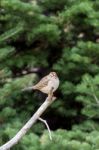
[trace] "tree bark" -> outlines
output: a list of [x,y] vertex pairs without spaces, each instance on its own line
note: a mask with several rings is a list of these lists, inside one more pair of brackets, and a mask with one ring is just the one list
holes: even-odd
[[8,150],[20,141],[21,139],[27,132],[32,126],[39,118],[48,107],[48,106],[52,105],[51,104],[55,99],[51,93],[46,99],[44,102],[35,113],[29,120],[20,130],[13,138],[6,143],[0,147],[0,150]]

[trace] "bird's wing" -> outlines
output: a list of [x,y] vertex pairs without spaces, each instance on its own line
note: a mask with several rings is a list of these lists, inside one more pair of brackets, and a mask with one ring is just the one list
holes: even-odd
[[46,86],[47,86],[47,85],[49,81],[50,80],[46,77],[43,77],[37,84],[32,87],[35,89],[40,89]]

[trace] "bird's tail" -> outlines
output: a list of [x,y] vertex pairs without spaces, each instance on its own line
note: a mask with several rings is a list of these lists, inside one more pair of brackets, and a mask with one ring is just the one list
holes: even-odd
[[28,87],[21,90],[23,91],[29,91],[35,89],[35,86],[30,86],[32,87]]

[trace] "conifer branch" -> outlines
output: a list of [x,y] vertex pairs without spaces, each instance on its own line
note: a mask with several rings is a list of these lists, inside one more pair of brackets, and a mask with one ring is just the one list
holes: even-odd
[[13,138],[6,143],[0,147],[0,150],[8,150],[18,143],[21,139],[27,132],[32,126],[40,117],[44,112],[51,104],[55,99],[55,97],[53,97],[53,93],[51,92],[49,96],[48,94],[48,96],[44,102],[38,109],[35,113],[30,119],[20,130]]
[[19,26],[18,24],[18,26],[14,28],[7,31],[0,36],[0,42],[5,41],[10,38],[14,36],[23,30],[23,26]]

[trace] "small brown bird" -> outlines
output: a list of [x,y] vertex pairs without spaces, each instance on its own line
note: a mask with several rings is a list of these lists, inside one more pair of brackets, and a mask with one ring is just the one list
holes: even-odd
[[56,91],[59,85],[59,79],[56,73],[57,72],[50,72],[47,76],[43,77],[37,84],[31,87],[29,87],[25,89],[22,89],[24,90],[22,91],[29,90],[33,89],[38,90],[44,93],[49,94],[52,89],[53,89],[53,92]]

